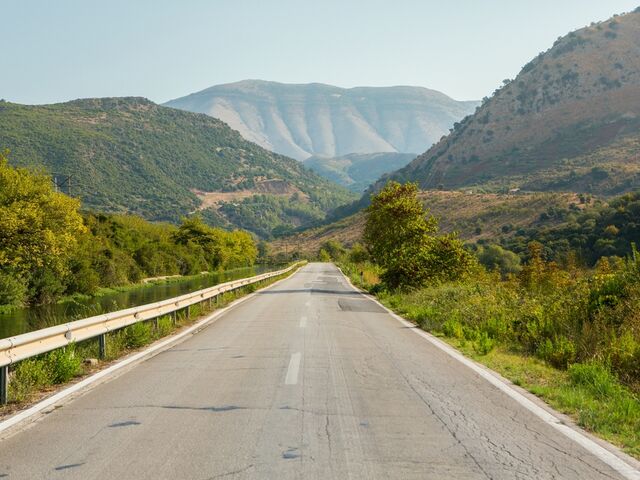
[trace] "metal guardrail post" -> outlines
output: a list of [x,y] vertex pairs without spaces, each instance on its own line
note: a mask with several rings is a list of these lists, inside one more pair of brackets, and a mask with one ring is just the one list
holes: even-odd
[[191,315],[191,307],[190,305],[186,307],[186,319],[189,320]]
[[103,360],[106,356],[106,334],[102,334],[98,336],[99,346],[99,357]]
[[0,367],[0,405],[6,405],[8,402],[8,385],[9,369],[8,365],[6,366]]
[[171,312],[171,317],[172,323],[175,327],[177,324],[177,313],[178,312],[175,311]]

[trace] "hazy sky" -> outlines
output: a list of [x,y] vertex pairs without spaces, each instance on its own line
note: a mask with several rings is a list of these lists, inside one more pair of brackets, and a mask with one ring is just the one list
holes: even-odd
[[22,103],[49,103],[83,97],[139,95],[161,102],[217,84],[252,78],[298,83],[321,82],[345,87],[358,86],[421,85],[439,90],[457,99],[478,99],[491,93],[505,78],[513,78],[522,66],[539,52],[548,48],[558,36],[614,14],[635,9],[639,0],[239,0],[0,0],[0,98]]

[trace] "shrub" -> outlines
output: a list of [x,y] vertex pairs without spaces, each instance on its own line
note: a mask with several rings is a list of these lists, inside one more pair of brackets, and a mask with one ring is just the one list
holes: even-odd
[[473,257],[464,248],[462,242],[453,235],[436,236],[438,229],[437,220],[426,212],[422,203],[417,197],[418,187],[412,183],[401,184],[391,181],[376,195],[372,197],[371,205],[367,209],[367,216],[364,234],[364,240],[373,260],[385,270],[382,276],[383,281],[391,288],[423,286],[431,281],[439,281],[457,279],[472,269]]
[[9,384],[11,400],[19,402],[26,400],[31,393],[51,383],[50,373],[46,367],[45,362],[39,359],[33,358],[19,362],[12,374],[11,382]]
[[369,259],[369,255],[363,245],[359,243],[355,243],[352,247],[349,253],[349,261],[356,264],[365,262]]
[[68,381],[79,373],[82,362],[82,360],[76,353],[75,345],[71,344],[66,347],[54,350],[46,355],[45,361],[46,369],[49,373],[49,377],[52,383],[57,384],[64,383]]
[[538,346],[537,353],[538,356],[552,365],[559,368],[565,368],[576,359],[576,348],[573,342],[562,336],[552,340],[548,338]]
[[126,327],[123,331],[123,347],[132,349],[141,347],[149,343],[152,339],[152,328],[150,324],[146,322],[139,322]]
[[457,320],[449,319],[442,326],[442,330],[445,335],[449,337],[456,338],[460,339],[464,337],[463,329],[461,324]]
[[320,249],[319,254],[319,258],[321,262],[331,262],[331,260],[332,260],[330,255],[326,250],[322,249]]
[[490,270],[498,270],[502,275],[511,274],[515,274],[520,272],[522,268],[520,264],[520,257],[511,251],[504,249],[498,245],[489,245],[480,249],[477,256],[480,263]]
[[336,240],[330,240],[322,244],[321,249],[327,252],[331,259],[338,261],[342,259],[346,254],[346,250],[340,242]]
[[473,347],[476,352],[481,355],[486,355],[493,349],[495,345],[495,341],[489,336],[487,332],[481,332],[478,337],[476,341],[474,342]]

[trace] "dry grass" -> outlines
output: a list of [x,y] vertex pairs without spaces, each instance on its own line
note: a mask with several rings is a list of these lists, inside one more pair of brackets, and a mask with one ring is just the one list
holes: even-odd
[[[421,191],[420,197],[432,214],[439,219],[441,231],[445,233],[458,232],[461,238],[466,241],[489,240],[503,234],[502,228],[507,225],[512,231],[541,224],[540,214],[551,208],[567,208],[572,204],[581,209],[589,206],[580,203],[577,195],[573,193],[520,193],[512,195],[502,194],[470,193],[466,191],[434,191]],[[297,235],[273,241],[270,248],[274,254],[297,251],[303,254],[316,255],[322,244],[329,240],[336,240],[349,247],[361,239],[366,217],[360,212],[332,224],[315,229],[308,230]],[[558,220],[551,219],[543,221],[546,226],[554,225]],[[479,226],[481,233],[476,233]]]
[[290,198],[296,193],[301,202],[309,202],[309,196],[293,185],[283,180],[275,179],[266,179],[256,182],[255,188],[225,192],[219,191],[207,192],[195,189],[191,191],[200,199],[201,203],[198,209],[203,210],[209,208],[219,208],[220,204],[226,202],[234,202],[262,194],[266,194]]

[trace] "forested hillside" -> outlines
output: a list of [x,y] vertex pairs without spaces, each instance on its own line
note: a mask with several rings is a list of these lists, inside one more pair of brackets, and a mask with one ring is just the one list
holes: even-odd
[[[0,102],[0,149],[9,149],[11,165],[39,167],[64,179],[71,175],[70,183],[64,182],[63,190],[81,199],[85,207],[111,213],[138,214],[148,219],[176,222],[184,215],[204,207],[203,216],[211,223],[229,227],[235,226],[236,208],[239,199],[252,199],[253,204],[261,204],[261,198],[252,195],[265,193],[264,185],[276,183],[280,188],[266,188],[267,197],[278,197],[284,205],[278,208],[262,231],[269,236],[272,229],[280,226],[291,227],[322,219],[327,212],[352,198],[351,194],[313,173],[294,160],[268,151],[246,140],[222,122],[205,115],[186,112],[157,105],[144,98],[117,98],[88,99],[53,105],[31,106]],[[204,196],[224,193],[222,201],[203,204]],[[289,207],[291,203],[304,204],[304,215]],[[247,228],[252,229],[255,220],[245,219]],[[292,202],[294,196],[300,200]]]

